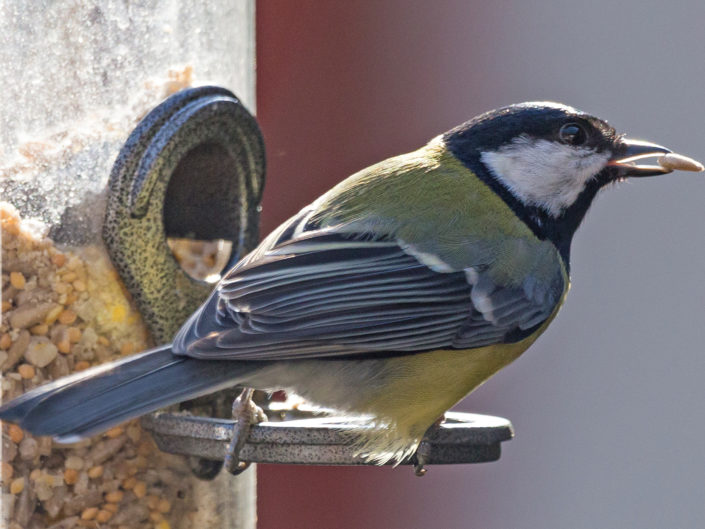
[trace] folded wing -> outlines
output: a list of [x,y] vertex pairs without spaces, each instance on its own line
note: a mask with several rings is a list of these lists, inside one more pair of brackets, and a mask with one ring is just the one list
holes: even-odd
[[560,296],[563,284],[538,284],[529,277],[520,285],[510,287],[495,284],[481,267],[461,271],[435,272],[405,251],[397,242],[383,237],[375,239],[327,230],[315,230],[277,244],[228,274],[208,301],[181,330],[173,344],[176,354],[212,359],[268,360],[408,354],[443,348],[465,349],[521,339],[550,316]]

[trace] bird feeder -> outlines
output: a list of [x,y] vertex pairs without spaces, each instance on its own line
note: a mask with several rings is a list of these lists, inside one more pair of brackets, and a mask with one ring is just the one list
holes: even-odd
[[[84,4],[41,1],[29,3],[11,1],[1,18],[5,72],[0,117],[0,185],[2,232],[3,316],[0,331],[0,369],[2,373],[2,397],[5,401],[49,380],[150,347],[164,338],[142,313],[144,304],[128,294],[109,258],[102,237],[111,168],[135,125],[165,98],[184,89],[213,82],[236,91],[245,106],[254,110],[254,1],[215,1],[204,4],[169,2],[139,4],[110,1]],[[92,526],[143,528],[231,527],[252,528],[255,524],[255,472],[248,472],[236,478],[224,475],[207,482],[194,476],[185,458],[162,453],[136,420],[75,445],[60,445],[47,438],[36,438],[11,425],[3,424],[1,527],[21,528]],[[201,167],[220,143],[198,144],[172,173],[172,181],[194,164]],[[177,221],[184,219],[193,227],[200,223],[191,215],[165,213],[166,225],[175,238],[187,235]],[[134,189],[136,219],[144,197],[159,191],[159,182],[149,181]],[[203,204],[178,194],[187,187],[174,185],[167,203],[179,208]],[[216,233],[236,241],[234,255],[254,240]],[[184,313],[176,301],[167,312],[173,325]],[[198,285],[184,281],[190,288],[182,293],[183,301],[197,297]],[[251,222],[226,216],[221,219],[233,229]],[[237,205],[232,212],[257,210]],[[242,198],[248,194],[239,188],[232,193]],[[232,195],[222,198],[233,204]]]

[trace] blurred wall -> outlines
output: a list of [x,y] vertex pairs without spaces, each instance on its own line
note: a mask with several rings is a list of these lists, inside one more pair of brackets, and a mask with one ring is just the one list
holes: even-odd
[[[498,528],[705,527],[703,439],[705,435],[704,343],[705,181],[702,175],[681,173],[625,183],[600,196],[573,243],[573,288],[559,317],[530,351],[463,402],[459,409],[509,417],[515,425],[517,438],[505,444],[501,461],[489,464],[432,469],[420,480],[408,469],[259,466],[259,528]],[[431,137],[483,111],[508,103],[536,99],[556,99],[606,118],[621,131],[669,146],[693,157],[705,158],[703,141],[705,66],[704,3],[694,0],[665,4],[637,0],[559,3],[523,1],[403,0],[332,2],[260,0],[257,7],[258,114],[267,140],[269,170],[264,202],[263,235],[342,178],[380,159],[417,148]]]

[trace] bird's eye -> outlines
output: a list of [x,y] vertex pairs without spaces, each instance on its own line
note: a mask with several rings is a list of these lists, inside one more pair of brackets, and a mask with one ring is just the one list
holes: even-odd
[[588,137],[587,132],[583,126],[577,123],[572,122],[562,125],[558,134],[559,140],[563,143],[575,146],[583,145],[587,141]]

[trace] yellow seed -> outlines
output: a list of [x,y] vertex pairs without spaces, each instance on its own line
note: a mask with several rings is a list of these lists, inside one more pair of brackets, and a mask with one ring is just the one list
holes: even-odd
[[87,473],[90,479],[95,479],[99,477],[102,476],[104,469],[105,468],[101,465],[97,465],[88,469]]
[[2,481],[3,484],[7,484],[11,480],[14,473],[14,468],[9,462],[4,461],[0,463],[0,469]]
[[171,508],[171,503],[166,499],[161,499],[157,505],[157,509],[159,512],[164,514],[169,512]]
[[86,291],[86,286],[85,282],[79,279],[77,279],[72,283],[75,290],[79,292],[83,292]]
[[110,345],[110,341],[104,336],[100,335],[102,336],[98,336],[98,343],[102,345],[106,346]]
[[26,284],[26,280],[24,276],[21,272],[15,272],[10,272],[10,284],[16,289],[21,290],[25,288]]
[[8,223],[14,223],[18,221],[18,213],[16,209],[8,203],[3,203],[0,207],[0,218],[3,224]]
[[107,510],[101,509],[98,513],[96,517],[96,521],[100,523],[106,523],[113,515],[113,513]]
[[[41,477],[41,482],[52,487],[61,485],[60,480],[62,478],[58,478],[54,475],[48,473],[44,473],[40,472],[39,475],[32,481],[38,481]],[[32,478],[32,474],[30,474],[30,479]]]
[[152,452],[152,447],[149,442],[150,441],[145,440],[140,443],[137,450],[139,456],[147,456],[151,454]]
[[145,482],[141,481],[137,481],[137,482],[133,488],[133,492],[137,498],[143,498],[146,494],[146,486]]
[[2,301],[2,312],[6,312],[12,309],[12,303],[8,301]]
[[111,312],[111,317],[113,321],[118,323],[123,322],[127,315],[127,308],[123,305],[113,305]]
[[57,319],[62,312],[63,311],[63,307],[61,305],[57,305],[49,311],[45,319],[45,323],[49,325],[52,325]]
[[37,481],[41,476],[42,478],[42,471],[38,468],[31,471],[29,477],[31,481]]
[[160,513],[155,511],[150,513],[149,518],[153,523],[157,523],[164,519],[163,515]]
[[103,505],[103,509],[112,513],[116,513],[118,511],[119,507],[116,503],[107,503]]
[[64,472],[63,477],[64,475],[64,480],[68,485],[72,485],[76,483],[78,479],[78,472],[74,469],[66,469]]
[[73,272],[68,272],[62,275],[63,282],[64,281],[68,283],[71,283],[77,279],[77,274]]
[[133,354],[134,350],[134,346],[132,342],[124,342],[120,349],[120,354],[124,356],[128,355]]
[[58,351],[63,354],[67,354],[71,352],[71,344],[69,340],[65,339],[60,341],[60,342],[56,344]]
[[168,521],[164,519],[155,525],[155,529],[171,529],[170,525]]
[[20,494],[24,489],[25,483],[24,477],[20,477],[20,478],[15,479],[11,482],[10,487],[10,493],[14,495]]
[[28,364],[22,364],[18,366],[17,370],[21,377],[26,380],[32,379],[36,373],[35,369],[32,365]]
[[67,266],[70,269],[75,271],[76,270],[83,267],[83,263],[80,258],[76,256],[72,256],[70,260],[68,261]]
[[96,516],[98,513],[99,509],[96,507],[87,507],[89,508],[84,509],[82,513],[81,514],[81,519],[84,520],[93,520]]
[[51,258],[53,264],[58,267],[63,267],[66,262],[66,257],[64,254],[56,253]]
[[154,495],[150,495],[148,496],[147,497],[147,505],[150,510],[156,510],[159,503],[160,499],[158,496]]
[[115,438],[121,435],[124,431],[122,427],[121,426],[117,426],[110,429],[105,432],[105,435],[110,438]]
[[12,343],[12,341],[11,337],[9,333],[4,333],[0,338],[0,349],[5,350],[9,349]]
[[69,309],[67,309],[62,311],[58,317],[59,322],[66,325],[69,325],[75,322],[77,317],[76,313]]
[[48,325],[44,323],[42,323],[32,327],[30,330],[31,333],[35,335],[46,335],[48,332]]
[[52,287],[55,292],[59,294],[67,294],[69,291],[69,285],[65,283],[61,282],[57,282],[59,283],[55,283]]
[[74,366],[74,371],[81,371],[86,369],[90,367],[90,366],[89,362],[85,361],[78,361]]
[[118,503],[123,499],[124,493],[121,491],[117,490],[117,491],[110,492],[105,495],[105,498],[106,502],[113,503]]
[[137,483],[137,482],[136,478],[132,477],[130,477],[123,480],[122,484],[122,488],[126,490],[130,490],[134,488]]
[[70,292],[66,297],[66,301],[64,302],[68,305],[70,305],[76,302],[78,298],[75,292]]
[[132,423],[127,426],[126,431],[127,435],[133,443],[138,443],[141,437],[141,429],[137,423]]
[[77,327],[69,327],[67,331],[68,335],[68,338],[71,343],[76,343],[80,341],[82,335],[81,330]]
[[67,469],[69,468],[77,470],[83,469],[85,464],[85,460],[81,457],[76,455],[68,455],[65,460],[64,464]]
[[10,424],[8,428],[8,434],[11,440],[16,444],[20,443],[24,437],[24,433],[22,429],[18,426],[14,424]]

